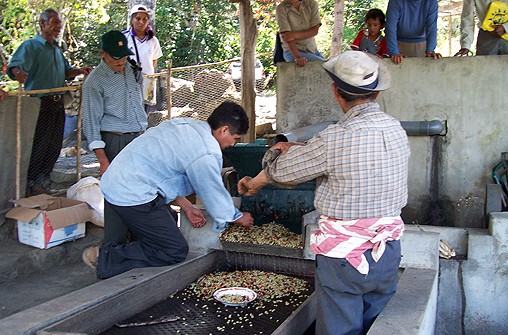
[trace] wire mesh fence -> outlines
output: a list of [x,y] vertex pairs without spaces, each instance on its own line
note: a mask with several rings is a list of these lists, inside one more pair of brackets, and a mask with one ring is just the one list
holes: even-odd
[[[80,112],[81,108],[81,80],[76,80],[67,88],[48,90],[51,98],[40,99],[42,103],[47,100],[46,107],[42,106],[39,119],[29,121],[34,123],[34,134],[20,134],[27,139],[23,142],[33,145],[23,145],[19,154],[24,157],[30,157],[29,167],[23,166],[19,179],[24,179],[15,184],[25,185],[19,196],[26,196],[41,193],[54,193],[66,189],[83,177],[92,176],[99,178],[99,165],[93,152],[89,152],[87,139],[83,137]],[[199,120],[205,121],[215,108],[224,101],[230,100],[241,104],[241,86],[239,60],[235,59],[211,64],[168,69],[144,78],[153,82],[155,100],[147,109],[148,127],[153,127],[165,120],[177,117],[189,117]],[[265,75],[256,73],[256,91],[259,96],[263,94]],[[39,150],[39,159],[42,163],[34,164],[32,157],[34,150]],[[42,114],[50,114],[52,118],[41,117]],[[33,92],[25,91],[19,94],[27,95]],[[45,119],[44,124],[40,124],[42,119]]]

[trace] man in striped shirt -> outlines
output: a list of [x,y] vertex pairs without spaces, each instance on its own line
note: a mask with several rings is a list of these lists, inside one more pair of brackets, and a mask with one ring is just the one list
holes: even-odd
[[[102,58],[100,63],[90,74],[83,84],[82,96],[83,106],[83,130],[88,142],[89,149],[93,151],[98,159],[101,175],[105,173],[111,162],[121,150],[142,133],[147,128],[147,118],[144,108],[142,93],[142,75],[140,71],[127,62],[128,56],[132,55],[125,36],[119,31],[110,31],[101,36],[100,53]],[[127,227],[118,215],[105,202],[104,211],[105,226],[104,231],[104,242],[126,243],[127,237]]]
[[388,89],[390,85],[390,74],[382,62],[364,53],[347,51],[322,65],[333,80],[332,89],[336,100],[344,113],[337,123],[318,133],[304,145],[295,143],[277,143],[263,157],[263,170],[254,178],[246,177],[239,181],[239,192],[250,197],[269,183],[277,185],[288,186],[316,179],[316,186],[314,206],[321,215],[318,223],[319,228],[310,238],[311,248],[316,254],[316,289],[318,306],[317,311],[316,334],[365,334],[376,317],[386,305],[395,292],[400,261],[400,240],[405,225],[399,216],[407,200],[407,182],[409,147],[407,136],[399,121],[381,111],[376,99],[381,91]]

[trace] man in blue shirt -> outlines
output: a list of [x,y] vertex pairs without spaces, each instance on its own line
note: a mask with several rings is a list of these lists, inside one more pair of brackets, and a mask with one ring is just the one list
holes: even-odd
[[[10,78],[25,84],[25,90],[37,90],[64,87],[66,78],[70,79],[81,74],[87,75],[91,71],[91,67],[73,68],[69,65],[56,41],[62,28],[62,24],[59,14],[53,8],[48,8],[41,13],[39,21],[40,33],[33,38],[23,42],[13,55],[6,70]],[[49,176],[59,156],[62,145],[65,121],[65,112],[61,93],[56,94],[46,93],[32,95],[41,98],[40,109],[35,131],[28,171],[28,182],[27,195],[35,195],[41,193],[49,193],[45,185],[49,184]]]
[[[163,122],[156,127],[151,128],[134,140],[117,155],[101,179],[101,187],[105,200],[129,228],[135,238],[129,243],[105,243],[103,247],[94,247],[86,249],[83,254],[83,259],[86,264],[96,268],[96,273],[99,278],[108,278],[135,268],[171,265],[185,260],[188,253],[188,246],[176,223],[176,218],[167,205],[174,201],[179,205],[184,197],[194,192],[202,201],[213,220],[214,231],[221,232],[231,222],[247,227],[253,225],[253,219],[249,212],[242,212],[235,208],[231,196],[224,186],[221,175],[222,165],[222,150],[235,144],[242,134],[247,132],[249,125],[247,115],[242,107],[232,102],[224,102],[215,109],[206,122],[199,121],[189,118],[178,118]],[[186,200],[187,208],[182,207],[192,225],[197,228],[204,226],[203,214]]]
[[[132,53],[128,46],[126,37],[119,31],[109,31],[101,37],[100,53],[102,57],[100,64],[92,71],[84,83],[82,92],[83,110],[83,130],[89,145],[89,149],[93,151],[98,159],[101,175],[107,170],[111,162],[122,149],[145,130],[147,126],[147,118],[144,108],[142,93],[142,74],[139,68],[127,62],[129,57]],[[105,202],[104,211],[105,224],[104,229],[104,243],[112,242],[125,243],[127,239],[127,228],[123,222]]]
[[439,53],[435,53],[435,49],[437,44],[437,30],[438,4],[437,0],[390,0],[387,7],[385,32],[388,51],[392,61],[396,64],[400,64],[404,57],[431,57],[435,59],[443,57]]

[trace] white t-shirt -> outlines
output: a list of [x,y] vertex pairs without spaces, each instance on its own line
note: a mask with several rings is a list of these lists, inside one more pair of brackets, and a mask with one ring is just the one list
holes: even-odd
[[[137,62],[136,51],[133,40],[133,36],[138,51],[143,75],[147,75],[154,74],[155,70],[152,62],[162,56],[162,51],[158,40],[155,36],[150,39],[146,39],[142,42],[136,37],[131,35],[131,29],[125,35],[127,39],[129,49],[135,54],[129,57]],[[143,96],[146,104],[155,104],[156,100],[155,93],[155,82],[154,78],[144,78],[143,83]]]

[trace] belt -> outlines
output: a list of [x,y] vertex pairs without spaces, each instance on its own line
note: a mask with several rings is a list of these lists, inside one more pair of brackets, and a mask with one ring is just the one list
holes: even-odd
[[62,94],[56,94],[54,95],[46,95],[41,97],[41,99],[49,99],[56,102],[61,101],[63,98]]
[[101,133],[112,134],[117,136],[130,135],[138,135],[142,132],[124,132],[126,133],[120,132],[105,131],[101,131]]

